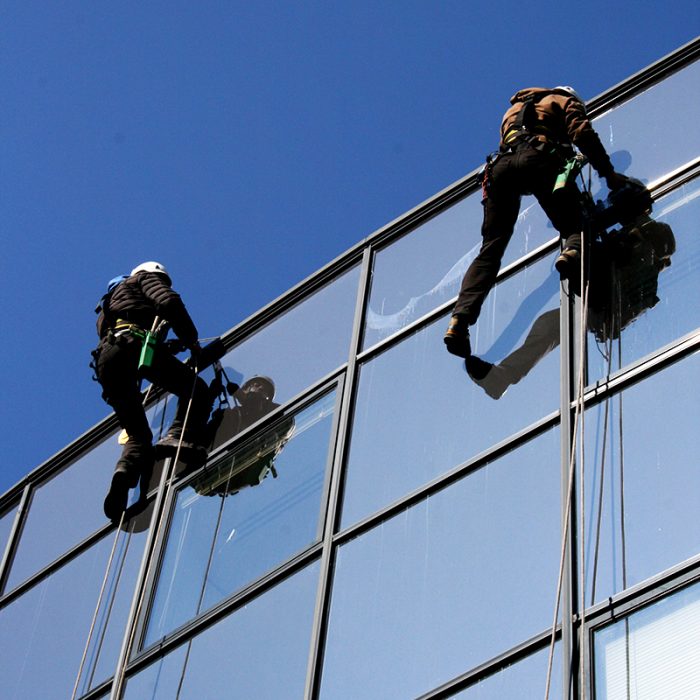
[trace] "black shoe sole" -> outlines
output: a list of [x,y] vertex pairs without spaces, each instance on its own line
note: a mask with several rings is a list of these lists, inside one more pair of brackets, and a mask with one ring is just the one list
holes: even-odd
[[466,359],[471,356],[471,350],[469,340],[465,340],[461,338],[452,338],[445,336],[444,341],[447,351],[452,354],[463,359]]

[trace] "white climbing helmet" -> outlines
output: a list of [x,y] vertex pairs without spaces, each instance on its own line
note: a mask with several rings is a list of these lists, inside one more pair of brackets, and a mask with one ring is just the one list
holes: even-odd
[[149,261],[140,264],[131,271],[132,276],[141,271],[158,273],[164,275],[170,282],[170,277],[164,265],[158,262],[153,261]]
[[557,86],[553,90],[564,92],[572,96],[580,102],[583,103],[583,100],[574,88],[570,86]]

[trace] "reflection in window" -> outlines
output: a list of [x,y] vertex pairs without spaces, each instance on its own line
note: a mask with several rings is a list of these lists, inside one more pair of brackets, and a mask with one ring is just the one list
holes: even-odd
[[541,632],[551,623],[557,579],[560,538],[560,501],[559,430],[553,429],[529,443],[491,463],[339,548],[336,563],[321,690],[321,700],[358,697],[382,699],[416,697]]
[[359,268],[355,267],[338,278],[233,348],[221,361],[231,380],[243,386],[251,377],[262,376],[272,382],[274,389],[274,401],[281,405],[346,362],[349,354],[359,279]]
[[696,584],[645,608],[595,633],[595,696],[597,700],[613,700],[619,698],[672,698],[676,700],[694,700],[700,696],[700,656],[697,641],[700,636],[700,585]]
[[700,136],[696,125],[697,95],[700,90],[700,61],[696,61],[626,102],[612,109],[594,120],[594,125],[611,157],[613,164],[617,170],[647,182],[652,182],[700,156]]
[[[115,465],[121,453],[122,446],[118,444],[118,432],[107,438],[68,467],[35,489],[31,498],[31,504],[11,570],[6,590],[8,591],[82,541],[107,522],[103,512],[103,500],[108,489]],[[162,424],[166,427],[174,414],[174,403],[164,399],[149,409],[147,413],[155,438],[159,437]],[[137,498],[137,491],[131,491],[132,502]]]
[[103,500],[115,465],[121,452],[115,433],[49,481],[39,486],[34,492],[8,582],[8,590],[32,575],[88,536],[106,522],[102,509]]
[[653,219],[634,226],[629,234],[619,233],[624,247],[619,247],[618,262],[611,268],[610,287],[602,277],[597,288],[605,289],[600,295],[605,302],[604,310],[613,310],[613,324],[607,323],[612,333],[605,333],[604,314],[592,312],[589,325],[589,381],[599,379],[700,327],[700,307],[688,301],[700,296],[700,198],[700,180],[694,180],[654,203]]
[[319,568],[318,563],[314,563],[233,613],[217,624],[127,681],[125,698],[129,700],[171,700],[176,697],[182,700],[233,698],[303,698]]
[[[454,696],[455,700],[502,700],[544,697],[547,683],[547,668],[549,660],[549,649],[545,649],[513,664],[499,672],[470,687]],[[557,644],[554,651],[549,694],[550,698],[562,698],[561,687],[561,662],[559,652],[559,645]]]
[[[481,226],[483,213],[480,192],[476,192],[428,221],[415,230],[376,254],[373,268],[370,299],[366,316],[364,347],[369,347],[409,324],[457,295],[465,271],[478,252],[481,244]],[[532,197],[526,197],[523,202],[513,237],[504,258],[504,265],[518,259],[553,237],[556,233]]]
[[587,478],[584,506],[586,521],[586,602],[600,601],[697,554],[700,537],[700,521],[690,515],[700,511],[700,475],[695,441],[688,438],[697,434],[697,417],[700,413],[700,354],[696,353],[587,411],[585,417],[585,471]]
[[146,644],[150,644],[200,612],[207,609],[315,542],[320,537],[321,497],[324,487],[335,398],[334,391],[296,415],[286,417],[261,435],[209,467],[205,474],[180,491],[175,504],[174,513],[146,636]]
[[456,466],[559,407],[559,352],[551,352],[559,344],[559,281],[549,257],[527,267],[494,288],[487,299],[478,324],[472,329],[473,350],[489,363],[475,381],[467,375],[463,362],[445,351],[442,339],[447,322],[443,317],[362,366],[347,471],[343,523],[347,526]]
[[109,575],[92,635],[90,629],[114,541],[114,534],[108,536],[32,588],[0,611],[0,686],[3,696],[15,700],[45,698],[70,698],[81,666],[81,660],[89,635],[91,640],[78,687],[78,696],[109,678],[114,673],[146,536],[121,534],[109,571]]

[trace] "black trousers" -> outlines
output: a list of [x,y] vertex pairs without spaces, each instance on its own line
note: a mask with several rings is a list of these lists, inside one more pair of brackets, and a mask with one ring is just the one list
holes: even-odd
[[522,195],[533,194],[564,241],[565,246],[581,249],[582,211],[579,192],[574,183],[553,194],[555,181],[564,164],[562,158],[552,153],[543,152],[524,142],[515,150],[501,154],[492,166],[486,196],[483,202],[484,212],[481,249],[464,276],[453,314],[464,315],[470,325],[476,323],[484,300],[495,283],[506,248],[512,236],[519,212]]
[[192,397],[186,434],[187,439],[198,442],[202,434],[211,409],[211,399],[207,385],[193,370],[161,347],[157,347],[151,367],[137,369],[141,350],[141,341],[129,335],[117,337],[109,336],[101,341],[96,360],[96,376],[103,389],[102,396],[113,409],[122,428],[126,430],[129,437],[114,471],[127,473],[131,487],[135,486],[142,472],[152,466],[154,461],[153,436],[146,415],[139,389],[139,379],[144,378],[178,397],[178,405],[171,429],[182,429],[190,397]]

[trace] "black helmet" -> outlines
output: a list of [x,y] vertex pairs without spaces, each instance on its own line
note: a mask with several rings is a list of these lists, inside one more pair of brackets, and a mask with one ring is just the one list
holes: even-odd
[[252,393],[260,394],[267,400],[271,402],[275,394],[275,385],[271,378],[264,376],[253,376],[244,383],[236,393],[240,395],[246,395]]

